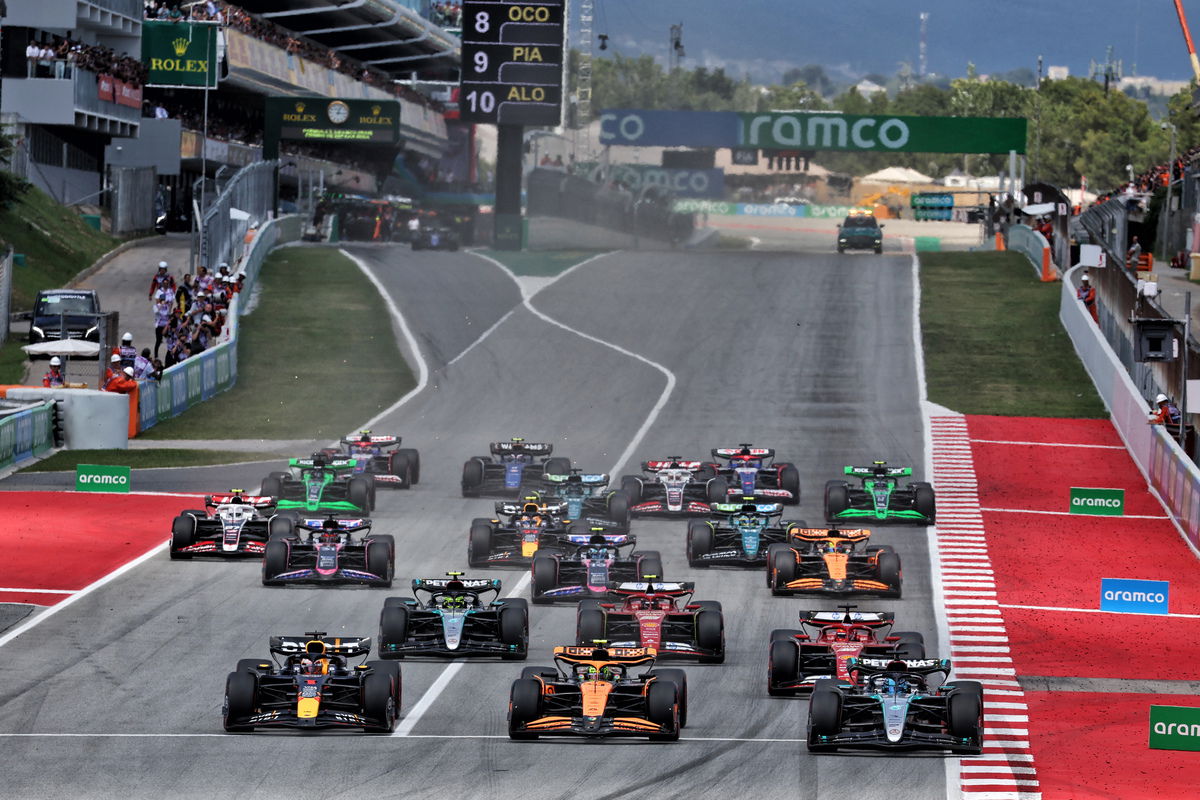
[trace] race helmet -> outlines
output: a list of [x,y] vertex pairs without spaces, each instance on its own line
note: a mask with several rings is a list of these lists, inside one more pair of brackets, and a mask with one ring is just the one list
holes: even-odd
[[321,543],[326,544],[332,544],[339,541],[342,533],[341,528],[336,519],[330,518],[324,521],[319,537]]

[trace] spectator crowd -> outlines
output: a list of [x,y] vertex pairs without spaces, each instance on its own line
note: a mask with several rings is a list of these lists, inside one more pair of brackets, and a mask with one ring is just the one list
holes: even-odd
[[59,78],[71,78],[76,67],[98,75],[105,74],[136,86],[143,86],[147,77],[147,70],[140,60],[123,52],[119,54],[110,47],[85,43],[71,38],[69,31],[67,37],[53,36],[41,42],[31,40],[26,49],[27,77]]

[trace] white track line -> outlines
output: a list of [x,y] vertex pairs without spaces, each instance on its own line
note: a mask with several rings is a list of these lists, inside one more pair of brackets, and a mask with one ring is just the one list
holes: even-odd
[[1022,446],[1070,447],[1075,448],[1125,450],[1127,449],[1123,446],[1080,443],[1066,443],[1023,441],[994,440],[980,439],[970,439],[971,442],[977,443]]
[[73,594],[78,591],[74,589],[68,590],[36,589],[30,588],[0,587],[0,592],[7,593],[26,593],[49,594]]
[[1138,515],[1124,514],[1119,516],[1115,515],[1085,515],[1062,511],[1036,510],[1027,509],[980,507],[979,511],[986,512],[1028,514],[1071,516],[1083,518],[1087,517],[1118,520],[1123,519],[1133,519],[1164,520],[1171,518],[1167,516],[1149,515]]
[[1098,613],[1122,615],[1133,615],[1159,617],[1186,618],[1195,618],[1200,619],[1200,614],[1177,613],[1159,614],[1150,614],[1139,612],[1117,612],[1093,608],[1053,607],[1011,604],[997,604],[1001,608],[1008,608],[1029,610],[1050,611],[1070,613]]

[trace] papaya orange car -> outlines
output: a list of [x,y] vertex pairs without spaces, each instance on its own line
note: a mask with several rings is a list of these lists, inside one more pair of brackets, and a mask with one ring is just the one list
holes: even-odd
[[865,545],[871,534],[869,529],[807,528],[793,526],[788,528],[789,542],[785,544],[772,544],[768,550],[766,579],[773,595],[780,596],[799,594],[846,595],[861,594],[895,598],[901,597],[902,576],[900,558],[890,546],[868,546],[860,550],[858,545]]

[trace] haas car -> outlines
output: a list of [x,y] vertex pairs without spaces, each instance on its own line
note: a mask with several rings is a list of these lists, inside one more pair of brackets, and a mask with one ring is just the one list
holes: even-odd
[[681,516],[707,514],[710,503],[725,502],[728,496],[728,485],[724,478],[718,478],[714,466],[697,461],[686,461],[673,457],[666,460],[650,460],[642,463],[643,476],[629,475],[623,477],[621,487],[629,499],[631,515]]
[[401,672],[398,664],[382,661],[371,661],[351,666],[350,659],[368,657],[372,639],[360,637],[330,637],[325,632],[315,631],[301,636],[272,636],[269,642],[272,660],[242,659],[227,679],[223,713],[225,730],[229,732],[251,732],[257,728],[358,728],[366,732],[389,733],[394,729],[401,705]]
[[687,720],[687,686],[685,673],[678,669],[652,669],[656,652],[649,648],[609,648],[598,642],[598,646],[554,648],[555,667],[526,667],[511,687],[508,717],[510,739],[519,740],[535,739],[544,735],[592,737],[645,736],[654,741],[676,741]]
[[894,622],[894,612],[859,612],[850,604],[839,611],[805,611],[800,614],[800,629],[778,629],[771,632],[768,659],[768,693],[772,696],[786,696],[810,692],[818,680],[833,679],[841,684],[854,683],[848,666],[852,658],[880,658],[892,660],[924,659],[925,655],[923,636],[917,632],[890,632]]
[[718,448],[711,451],[712,457],[723,462],[714,464],[718,476],[725,479],[728,485],[727,494],[752,496],[789,505],[800,504],[800,484],[799,473],[794,464],[787,462],[774,462],[775,450],[767,448],[755,448],[752,444],[744,443],[735,448]]
[[[810,699],[806,746],[812,752],[835,751],[842,747],[894,750],[944,749],[956,754],[977,755],[982,751],[984,710],[982,685],[974,681],[946,681],[951,669],[950,660],[924,659],[852,658],[847,667],[853,681],[846,683],[830,678],[816,682]],[[932,682],[931,676],[941,676]]]
[[715,566],[735,566],[760,567],[766,564],[768,548],[773,544],[783,544],[789,541],[788,531],[793,528],[804,528],[806,523],[802,521],[780,522],[783,505],[776,502],[756,502],[756,497],[744,497],[735,503],[715,503],[711,505],[711,516],[707,519],[689,519],[686,547],[689,566],[700,568]]
[[571,468],[570,459],[551,457],[554,445],[547,443],[531,443],[519,438],[514,438],[507,442],[494,442],[489,445],[490,455],[473,457],[464,463],[461,485],[463,497],[495,496],[504,497],[519,496],[525,487],[540,485],[544,473],[560,474],[569,472]]
[[843,595],[856,594],[870,594],[898,599],[901,595],[901,571],[900,558],[890,546],[869,546],[860,552],[857,546],[869,540],[871,531],[864,529],[812,528],[791,527],[789,531],[789,544],[771,546],[768,551],[766,579],[774,595],[809,594]]
[[[610,584],[631,581],[645,581],[663,576],[662,560],[658,551],[635,551],[636,537],[626,534],[609,534],[599,530],[586,535],[568,534],[560,544],[552,550],[540,549],[532,559],[531,579],[531,595],[534,603],[549,603],[561,600],[574,601],[589,597],[608,597]],[[624,548],[631,549],[622,554]]]
[[375,502],[375,484],[370,478],[355,473],[358,467],[357,459],[331,456],[316,452],[311,458],[294,458],[289,460],[289,471],[272,472],[262,483],[262,494],[276,497],[278,511],[293,511],[303,514],[318,514],[339,513],[351,515],[361,515],[373,510]]
[[[184,511],[173,520],[169,554],[171,559],[189,559],[195,556],[224,557],[228,558],[245,557],[261,558],[265,550],[272,524],[275,498],[267,496],[248,496],[237,490],[231,490],[230,494],[205,496],[205,509]],[[277,529],[280,523],[274,523]]]
[[286,517],[287,529],[273,530],[265,551],[262,564],[262,581],[264,586],[276,586],[306,584],[323,585],[357,585],[391,587],[394,567],[394,543],[392,535],[374,534],[370,531],[371,521],[367,519],[349,519],[329,517],[325,519],[301,519],[296,522]]
[[609,587],[613,602],[585,599],[581,601],[577,613],[577,643],[584,645],[600,640],[614,647],[642,647],[656,649],[659,660],[670,658],[697,660],[701,663],[723,663],[725,656],[724,621],[721,603],[714,601],[691,601],[695,585],[691,582],[667,582],[651,581],[618,583]]
[[402,437],[390,435],[376,435],[365,429],[357,437],[340,439],[339,448],[327,448],[321,452],[331,458],[349,458],[355,461],[354,475],[364,475],[373,480],[376,485],[408,490],[420,481],[420,456],[416,449],[400,447]]
[[507,660],[525,660],[528,650],[528,605],[523,598],[497,599],[502,583],[495,579],[467,579],[458,572],[449,572],[444,579],[414,579],[412,583],[413,598],[387,597],[380,617],[379,656],[385,659],[401,659],[409,655],[454,658],[492,656]]
[[912,476],[912,467],[892,468],[882,461],[877,461],[868,467],[845,466],[843,474],[860,479],[860,486],[855,487],[845,480],[832,480],[826,483],[824,503],[826,517],[829,522],[870,520],[876,522],[907,522],[930,525],[936,522],[936,508],[934,491],[928,482],[912,482],[905,486],[900,485],[898,478]]
[[562,503],[566,505],[565,515],[568,519],[581,522],[589,526],[602,527],[618,532],[628,532],[630,525],[630,506],[628,496],[621,490],[609,489],[610,477],[607,473],[584,473],[577,469],[572,469],[566,474],[547,472],[543,475],[543,487],[539,493],[545,499]]
[[[477,518],[472,522],[468,542],[468,564],[472,567],[505,566],[529,566],[538,550],[561,544],[569,526],[565,518],[566,506],[561,503],[543,503],[537,495],[525,497],[522,502],[500,501],[495,504],[496,518]],[[577,523],[570,523],[577,533],[591,530],[585,526],[580,532]]]

